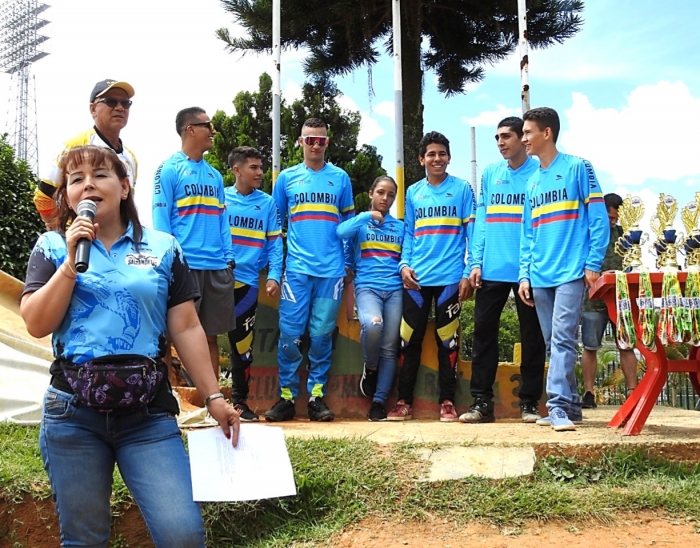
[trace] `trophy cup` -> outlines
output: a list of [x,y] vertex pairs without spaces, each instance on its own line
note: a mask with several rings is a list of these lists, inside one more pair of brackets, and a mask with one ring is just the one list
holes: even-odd
[[644,206],[640,198],[636,196],[631,196],[629,193],[618,210],[619,221],[625,233],[615,242],[615,252],[623,258],[623,269],[626,271],[632,271],[637,270],[642,266],[641,253],[641,245],[646,243],[648,235],[644,234],[638,225],[644,214]]
[[[661,193],[656,215],[652,220],[651,225],[657,237],[653,247],[657,257],[657,267],[665,267],[678,268],[677,251],[677,243],[678,236],[673,226],[673,222],[677,213],[678,208],[676,199],[672,196]],[[682,234],[680,240],[684,240]]]
[[684,249],[686,256],[686,263],[687,277],[685,287],[685,295],[688,312],[688,327],[690,334],[688,342],[696,346],[700,346],[700,228],[699,224],[700,216],[700,192],[696,192],[694,201],[688,203],[681,212],[681,218],[688,235],[684,244]]
[[677,234],[673,227],[673,223],[678,208],[676,199],[671,196],[661,193],[656,218],[652,220],[652,227],[657,235],[657,240],[654,244],[654,248],[657,254],[657,264],[663,272],[661,296],[661,305],[657,330],[657,336],[663,345],[683,343],[690,339],[689,316],[685,300],[682,296],[681,288],[678,278],[677,241],[684,241],[685,237]]
[[681,211],[681,219],[686,230],[687,234],[683,249],[686,255],[686,268],[693,266],[700,267],[700,192],[696,192],[695,200],[688,203]]

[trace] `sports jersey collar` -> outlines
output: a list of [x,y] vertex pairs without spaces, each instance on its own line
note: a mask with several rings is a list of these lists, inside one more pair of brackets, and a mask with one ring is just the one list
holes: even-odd
[[[134,242],[135,242],[134,234],[133,229],[133,223],[129,222],[126,230],[122,237],[123,238],[127,238]],[[142,232],[141,244],[147,244],[147,236],[148,232],[144,229]]]
[[181,157],[187,160],[196,164],[202,164],[205,160],[204,155],[200,161],[197,161],[191,158],[185,153],[181,150],[176,153],[182,156]]
[[119,147],[115,148],[111,145],[107,138],[103,135],[95,125],[93,128],[96,133],[104,143],[106,146],[106,148],[109,148],[118,154],[123,154],[123,145],[121,139],[119,139]]
[[550,164],[547,168],[542,168],[540,163],[540,165],[539,169],[542,171],[548,171],[552,169],[564,156],[564,154],[560,152],[557,153],[557,154]]
[[320,173],[324,171],[328,166],[328,162],[324,162],[324,163],[323,167],[319,170],[315,170],[306,165],[304,161],[300,164],[308,171],[310,171],[314,173]]
[[423,179],[423,181],[426,187],[431,189],[432,192],[437,193],[441,193],[445,192],[450,183],[454,178],[451,174],[447,173],[445,178],[440,184],[436,186],[429,183],[427,177]]
[[240,192],[235,185],[232,185],[236,195],[240,196],[245,199],[253,199],[258,194],[255,194],[261,191],[258,189],[253,189],[249,194],[245,195]]
[[527,168],[527,166],[531,165],[531,163],[535,163],[539,164],[540,163],[531,156],[527,156],[526,160],[525,161],[521,166],[516,169],[514,169],[509,165],[507,160],[505,161],[508,170],[514,172],[512,173],[517,173]]

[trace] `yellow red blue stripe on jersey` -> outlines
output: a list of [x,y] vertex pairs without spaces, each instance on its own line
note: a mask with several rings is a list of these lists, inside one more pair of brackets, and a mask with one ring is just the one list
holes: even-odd
[[360,254],[361,258],[376,257],[388,257],[397,261],[400,260],[401,250],[401,245],[386,243],[382,243],[371,241],[360,243]]
[[585,200],[586,205],[587,204],[592,203],[604,203],[604,195],[600,192],[592,192]]
[[580,203],[577,199],[570,201],[566,201],[550,204],[537,208],[533,212],[532,217],[533,229],[541,225],[555,222],[575,220],[579,218],[579,207]]
[[485,222],[490,223],[520,223],[522,219],[523,206],[492,206],[486,208]]
[[177,206],[178,216],[183,216],[197,214],[211,215],[216,216],[220,215],[225,206],[225,204],[220,203],[217,198],[209,197],[196,196],[183,199],[177,201]]
[[416,221],[416,226],[414,234],[415,237],[440,234],[457,235],[461,233],[463,224],[461,219],[455,218],[438,217],[434,218],[427,218]]
[[339,223],[339,217],[338,208],[332,205],[318,204],[300,204],[290,208],[290,222],[309,221],[326,221],[335,223]]

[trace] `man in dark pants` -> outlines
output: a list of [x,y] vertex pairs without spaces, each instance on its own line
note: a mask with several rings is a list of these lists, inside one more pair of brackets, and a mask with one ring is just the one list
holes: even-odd
[[[498,338],[500,317],[511,291],[517,295],[521,224],[526,182],[538,167],[538,162],[527,155],[525,147],[521,140],[523,133],[523,120],[510,116],[499,123],[495,137],[497,145],[505,161],[490,165],[484,170],[477,208],[473,252],[470,258],[470,281],[476,290],[472,368],[470,391],[474,401],[469,411],[460,416],[460,422],[471,423],[495,422],[493,389],[498,363]],[[546,349],[535,308],[526,305],[516,296],[515,302],[519,320],[521,341],[521,384],[519,393],[522,422],[533,423],[540,418],[537,406],[543,390],[543,375]]]

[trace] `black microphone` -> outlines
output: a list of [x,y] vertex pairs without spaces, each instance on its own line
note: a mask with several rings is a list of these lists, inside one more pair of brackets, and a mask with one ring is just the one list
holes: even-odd
[[[76,252],[76,265],[75,265],[77,272],[83,273],[88,270],[91,244],[90,240],[86,238],[81,238],[78,242]],[[90,219],[90,221],[94,221],[97,209],[96,205],[92,200],[86,199],[78,203],[77,211],[77,215],[86,217]]]

